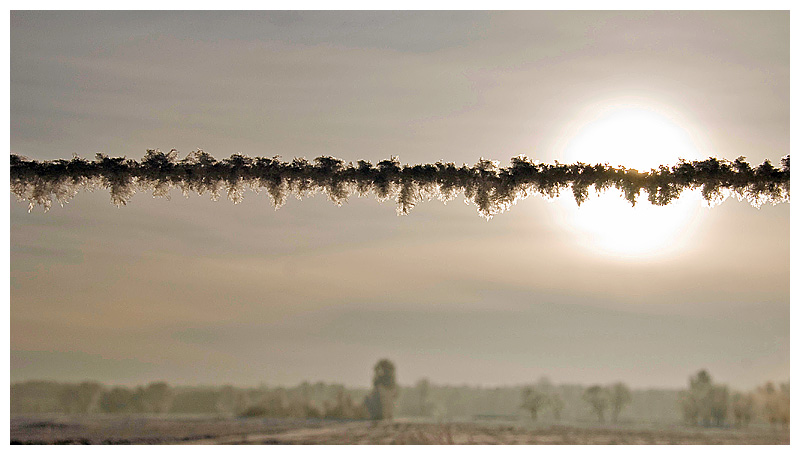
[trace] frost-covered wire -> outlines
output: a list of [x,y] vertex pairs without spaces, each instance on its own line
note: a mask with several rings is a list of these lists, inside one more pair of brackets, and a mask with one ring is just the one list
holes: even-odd
[[93,162],[76,156],[69,160],[37,161],[11,154],[10,188],[20,201],[28,201],[31,209],[38,205],[48,210],[54,200],[63,205],[82,189],[106,188],[110,192],[111,202],[118,206],[125,205],[138,190],[151,191],[154,196],[169,197],[171,188],[179,188],[187,197],[190,192],[209,193],[215,201],[223,190],[234,204],[241,201],[247,188],[256,192],[266,190],[275,208],[281,207],[291,193],[300,198],[323,191],[334,204],[340,205],[352,195],[364,196],[373,193],[381,201],[392,199],[397,202],[397,214],[407,214],[418,202],[435,198],[447,202],[461,193],[476,205],[480,215],[489,218],[508,209],[518,201],[536,193],[551,198],[569,187],[578,205],[587,199],[591,186],[599,193],[611,187],[618,188],[632,205],[643,191],[653,205],[667,205],[687,189],[700,188],[703,196],[709,203],[717,202],[732,194],[757,207],[766,202],[774,204],[789,201],[790,172],[788,155],[782,159],[781,168],[776,168],[768,161],[754,168],[741,157],[733,161],[712,158],[702,161],[681,161],[672,167],[664,166],[645,172],[602,164],[550,164],[535,162],[522,155],[512,158],[510,167],[500,167],[498,162],[482,159],[472,166],[441,162],[430,164],[403,165],[395,157],[374,164],[361,160],[351,164],[332,157],[322,156],[310,161],[300,158],[287,162],[278,158],[235,156],[219,161],[203,151],[195,151],[179,161],[177,151],[149,150],[141,161],[98,154]]

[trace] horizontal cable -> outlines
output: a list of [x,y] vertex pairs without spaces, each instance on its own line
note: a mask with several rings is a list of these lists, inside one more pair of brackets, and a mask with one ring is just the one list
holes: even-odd
[[234,204],[241,201],[247,188],[257,192],[266,189],[275,208],[281,207],[291,193],[300,199],[321,191],[339,206],[352,195],[364,196],[372,193],[381,201],[392,199],[396,201],[398,214],[406,214],[420,201],[435,199],[449,201],[461,193],[476,205],[480,215],[489,218],[508,209],[518,201],[536,193],[551,198],[570,187],[578,206],[588,198],[590,186],[600,193],[612,187],[620,190],[625,199],[634,205],[643,191],[652,205],[666,205],[678,198],[684,190],[699,188],[706,201],[712,204],[730,195],[745,199],[757,207],[766,202],[774,204],[789,201],[789,156],[784,157],[778,169],[768,161],[754,168],[741,157],[733,161],[712,158],[702,161],[682,161],[671,167],[663,165],[646,172],[603,164],[550,164],[535,162],[524,156],[513,157],[509,167],[500,167],[498,162],[482,159],[472,166],[441,162],[430,164],[403,165],[395,157],[373,164],[364,160],[348,163],[333,157],[322,156],[309,161],[297,157],[289,162],[276,158],[235,156],[219,161],[203,151],[195,151],[179,161],[177,151],[163,152],[150,149],[141,161],[97,154],[93,162],[76,156],[69,160],[37,161],[11,154],[11,191],[21,200],[48,210],[54,200],[63,205],[81,190],[108,188],[112,203],[118,206],[125,205],[137,191],[152,191],[153,196],[168,197],[171,189],[177,186],[187,197],[190,192],[209,193],[215,201],[223,190]]

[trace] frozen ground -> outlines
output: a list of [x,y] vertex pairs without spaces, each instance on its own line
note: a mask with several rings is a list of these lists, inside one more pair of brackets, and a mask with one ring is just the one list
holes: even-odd
[[709,429],[687,428],[676,426],[662,429],[623,427],[540,426],[512,425],[500,423],[429,423],[399,422],[374,424],[369,422],[338,422],[318,420],[207,417],[97,416],[38,416],[34,417],[11,417],[11,442],[19,444],[292,444],[789,444],[789,431],[784,429],[763,428],[741,429]]

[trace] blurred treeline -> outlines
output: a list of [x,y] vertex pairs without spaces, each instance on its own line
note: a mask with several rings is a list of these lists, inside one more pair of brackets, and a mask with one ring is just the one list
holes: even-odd
[[[111,414],[213,414],[231,416],[360,419],[369,418],[363,402],[370,392],[368,388],[350,388],[337,384],[305,382],[294,387],[174,386],[161,382],[135,387],[107,386],[97,382],[65,383],[46,381],[29,381],[11,385],[11,414],[59,413],[78,414],[104,413]],[[490,387],[435,385],[424,379],[411,386],[400,387],[395,402],[394,417],[439,420],[531,420],[531,410],[528,401],[533,397],[544,397],[536,415],[537,422],[554,423],[598,422],[597,401],[618,386],[556,385],[543,378],[534,383],[516,386]],[[788,383],[776,386],[769,383],[751,391],[732,391],[705,378],[692,377],[687,390],[667,389],[632,389],[615,412],[613,394],[608,397],[608,413],[616,423],[685,423],[701,425],[745,425],[751,423],[788,423]],[[725,392],[712,392],[723,387]]]
[[705,370],[701,370],[696,375],[689,377],[689,388],[681,393],[679,403],[685,423],[696,426],[730,426],[745,427],[754,422],[767,422],[772,425],[788,426],[790,422],[790,386],[788,382],[776,385],[770,381],[752,391],[731,391],[727,385],[714,383],[709,373]]
[[277,417],[359,419],[368,417],[362,403],[369,390],[347,389],[343,385],[305,382],[295,387],[266,387],[246,388],[230,386],[171,386],[163,381],[137,387],[107,386],[97,382],[63,383],[48,381],[28,381],[11,385],[11,414],[57,413],[78,414],[105,413],[110,414],[216,414],[222,415]]

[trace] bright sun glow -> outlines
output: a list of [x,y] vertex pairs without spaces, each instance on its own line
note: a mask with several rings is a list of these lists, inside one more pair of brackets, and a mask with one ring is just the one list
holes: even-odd
[[[635,207],[631,207],[618,190],[612,188],[599,195],[590,189],[590,198],[578,208],[570,191],[563,192],[557,204],[563,223],[581,239],[583,244],[595,251],[622,257],[650,257],[674,252],[685,245],[688,233],[702,207],[702,198],[698,192],[685,191],[679,199],[666,206],[653,206],[648,202],[644,193],[640,194]],[[662,164],[672,166],[681,158],[689,160],[705,158],[698,151],[691,135],[668,116],[652,108],[626,105],[609,108],[588,115],[585,120],[578,122],[571,138],[564,146],[560,161],[568,163],[581,162],[589,164],[604,163],[645,171]]]

